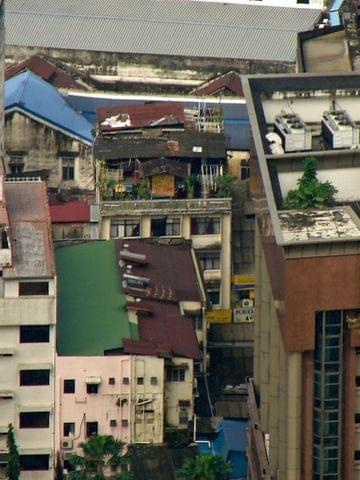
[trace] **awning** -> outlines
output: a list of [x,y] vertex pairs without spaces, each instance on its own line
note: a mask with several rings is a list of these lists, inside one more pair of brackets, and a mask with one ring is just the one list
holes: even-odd
[[13,356],[14,354],[14,349],[10,348],[3,347],[1,348],[0,349],[0,356]]
[[101,384],[101,377],[98,377],[93,376],[89,377],[86,377],[85,379],[85,383],[88,384]]

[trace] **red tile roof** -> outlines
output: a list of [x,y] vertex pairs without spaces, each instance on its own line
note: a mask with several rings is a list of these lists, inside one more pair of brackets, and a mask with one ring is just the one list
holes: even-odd
[[53,85],[59,88],[68,88],[85,90],[86,88],[75,80],[69,75],[60,70],[60,69],[38,55],[33,55],[26,60],[18,64],[8,68],[5,72],[5,80],[9,79],[21,72],[25,70],[29,70]]
[[[122,277],[125,273],[149,279],[149,284],[143,289],[133,289],[128,286],[125,290],[128,294],[142,300],[137,302],[129,301],[129,306],[132,310],[139,304],[137,311],[139,335],[141,340],[147,343],[135,344],[128,344],[128,353],[146,352],[150,355],[155,351],[168,351],[173,356],[177,356],[196,359],[202,358],[192,320],[188,317],[182,315],[179,306],[179,301],[192,301],[202,303],[190,245],[186,243],[177,245],[162,244],[154,240],[144,239],[138,240],[115,240],[115,246],[118,258],[125,256],[120,254],[124,249],[125,243],[129,252],[144,255],[147,263],[141,264],[131,261],[131,255],[127,255],[126,260],[120,270]],[[127,265],[131,265],[132,269],[127,269]]]
[[191,91],[192,94],[201,95],[215,95],[220,94],[227,91],[235,95],[244,96],[240,74],[239,73],[232,71],[229,72],[208,81]]
[[[183,103],[176,102],[154,102],[143,105],[121,106],[108,108],[104,107],[98,108],[97,112],[98,116],[99,129],[104,132],[107,131],[114,131],[129,130],[141,128],[146,128],[158,126],[167,126],[184,125],[185,119]],[[112,118],[115,123],[106,125],[103,124],[106,120]],[[120,124],[116,125],[116,122],[122,122],[122,127]]]
[[70,201],[70,202],[59,204],[54,205],[50,205],[50,215],[52,223],[81,223],[90,221],[90,207],[87,203],[79,201]]

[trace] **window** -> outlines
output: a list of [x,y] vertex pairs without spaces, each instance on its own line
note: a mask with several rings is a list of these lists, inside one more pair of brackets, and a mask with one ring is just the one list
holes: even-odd
[[72,158],[63,158],[61,159],[62,163],[62,179],[65,180],[74,180],[75,178],[75,160]]
[[49,385],[50,374],[50,370],[46,369],[41,369],[37,370],[20,370],[20,386],[32,386]]
[[19,296],[27,296],[44,295],[48,295],[49,293],[49,283],[47,282],[19,282]]
[[360,376],[356,376],[356,386],[359,387],[360,387]]
[[123,385],[129,385],[130,383],[129,377],[123,377],[122,381]]
[[219,270],[220,268],[220,251],[201,251],[197,253],[199,261],[203,270]]
[[355,461],[359,461],[360,459],[360,450],[355,450],[354,455],[354,459]]
[[98,392],[98,386],[100,385],[96,384],[90,383],[92,384],[87,384],[86,389],[87,387],[87,393],[90,394],[97,394]]
[[109,380],[109,385],[115,385],[115,378],[114,377],[110,377]]
[[86,436],[89,437],[93,435],[98,435],[98,422],[86,422]]
[[194,328],[197,330],[202,330],[203,328],[203,319],[202,315],[198,315],[194,317],[193,316]]
[[355,416],[355,423],[358,424],[360,423],[360,413],[356,413]]
[[63,435],[64,437],[75,436],[75,423],[71,422],[65,422],[63,425]]
[[20,412],[20,428],[49,428],[49,412]]
[[180,218],[163,217],[161,218],[151,218],[151,236],[155,237],[168,236],[180,236]]
[[246,180],[250,175],[249,161],[246,159],[242,159],[240,162],[240,176],[241,180]]
[[49,343],[49,325],[39,325],[33,326],[30,325],[26,326],[20,326],[20,343]]
[[208,296],[210,301],[213,306],[216,305],[220,305],[220,291],[221,290],[212,288],[207,290]]
[[14,175],[18,174],[23,173],[24,169],[24,158],[25,158],[24,154],[15,154],[11,155],[10,153],[9,158],[9,165],[11,174]]
[[48,470],[49,470],[49,455],[45,454],[41,454],[37,455],[36,454],[32,455],[20,455],[20,470],[25,471]]
[[111,419],[110,422],[110,427],[116,427],[117,425],[117,420],[115,419]]
[[71,394],[75,393],[75,380],[73,379],[65,379],[64,382],[64,386],[63,393],[66,394]]
[[310,0],[297,0],[297,4],[309,4],[310,2]]
[[151,385],[156,385],[158,384],[158,380],[157,377],[151,377]]
[[186,425],[188,424],[189,416],[188,408],[186,407],[179,407],[179,425]]
[[128,428],[128,419],[122,419],[121,422],[121,426],[126,428],[127,426]]
[[185,380],[185,369],[183,368],[169,367],[167,367],[167,381],[172,382],[184,382]]
[[192,217],[191,220],[191,235],[199,235],[220,234],[220,217]]
[[137,377],[137,385],[144,385],[144,378],[142,377]]
[[140,219],[114,219],[111,223],[111,238],[138,237],[140,236]]

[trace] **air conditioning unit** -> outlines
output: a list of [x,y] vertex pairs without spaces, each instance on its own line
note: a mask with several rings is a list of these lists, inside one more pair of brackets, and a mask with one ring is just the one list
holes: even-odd
[[61,444],[61,448],[67,450],[72,449],[73,447],[73,439],[68,439],[68,438],[66,439],[62,439]]
[[253,299],[243,299],[241,303],[242,307],[245,308],[253,308],[254,304],[254,303]]

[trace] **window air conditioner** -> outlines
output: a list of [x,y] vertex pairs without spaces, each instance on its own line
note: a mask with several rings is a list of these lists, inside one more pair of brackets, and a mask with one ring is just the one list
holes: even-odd
[[242,302],[242,307],[245,308],[252,308],[254,304],[254,303],[253,299],[243,299]]
[[63,439],[61,442],[61,448],[64,449],[72,449],[73,447],[73,440],[71,439]]

